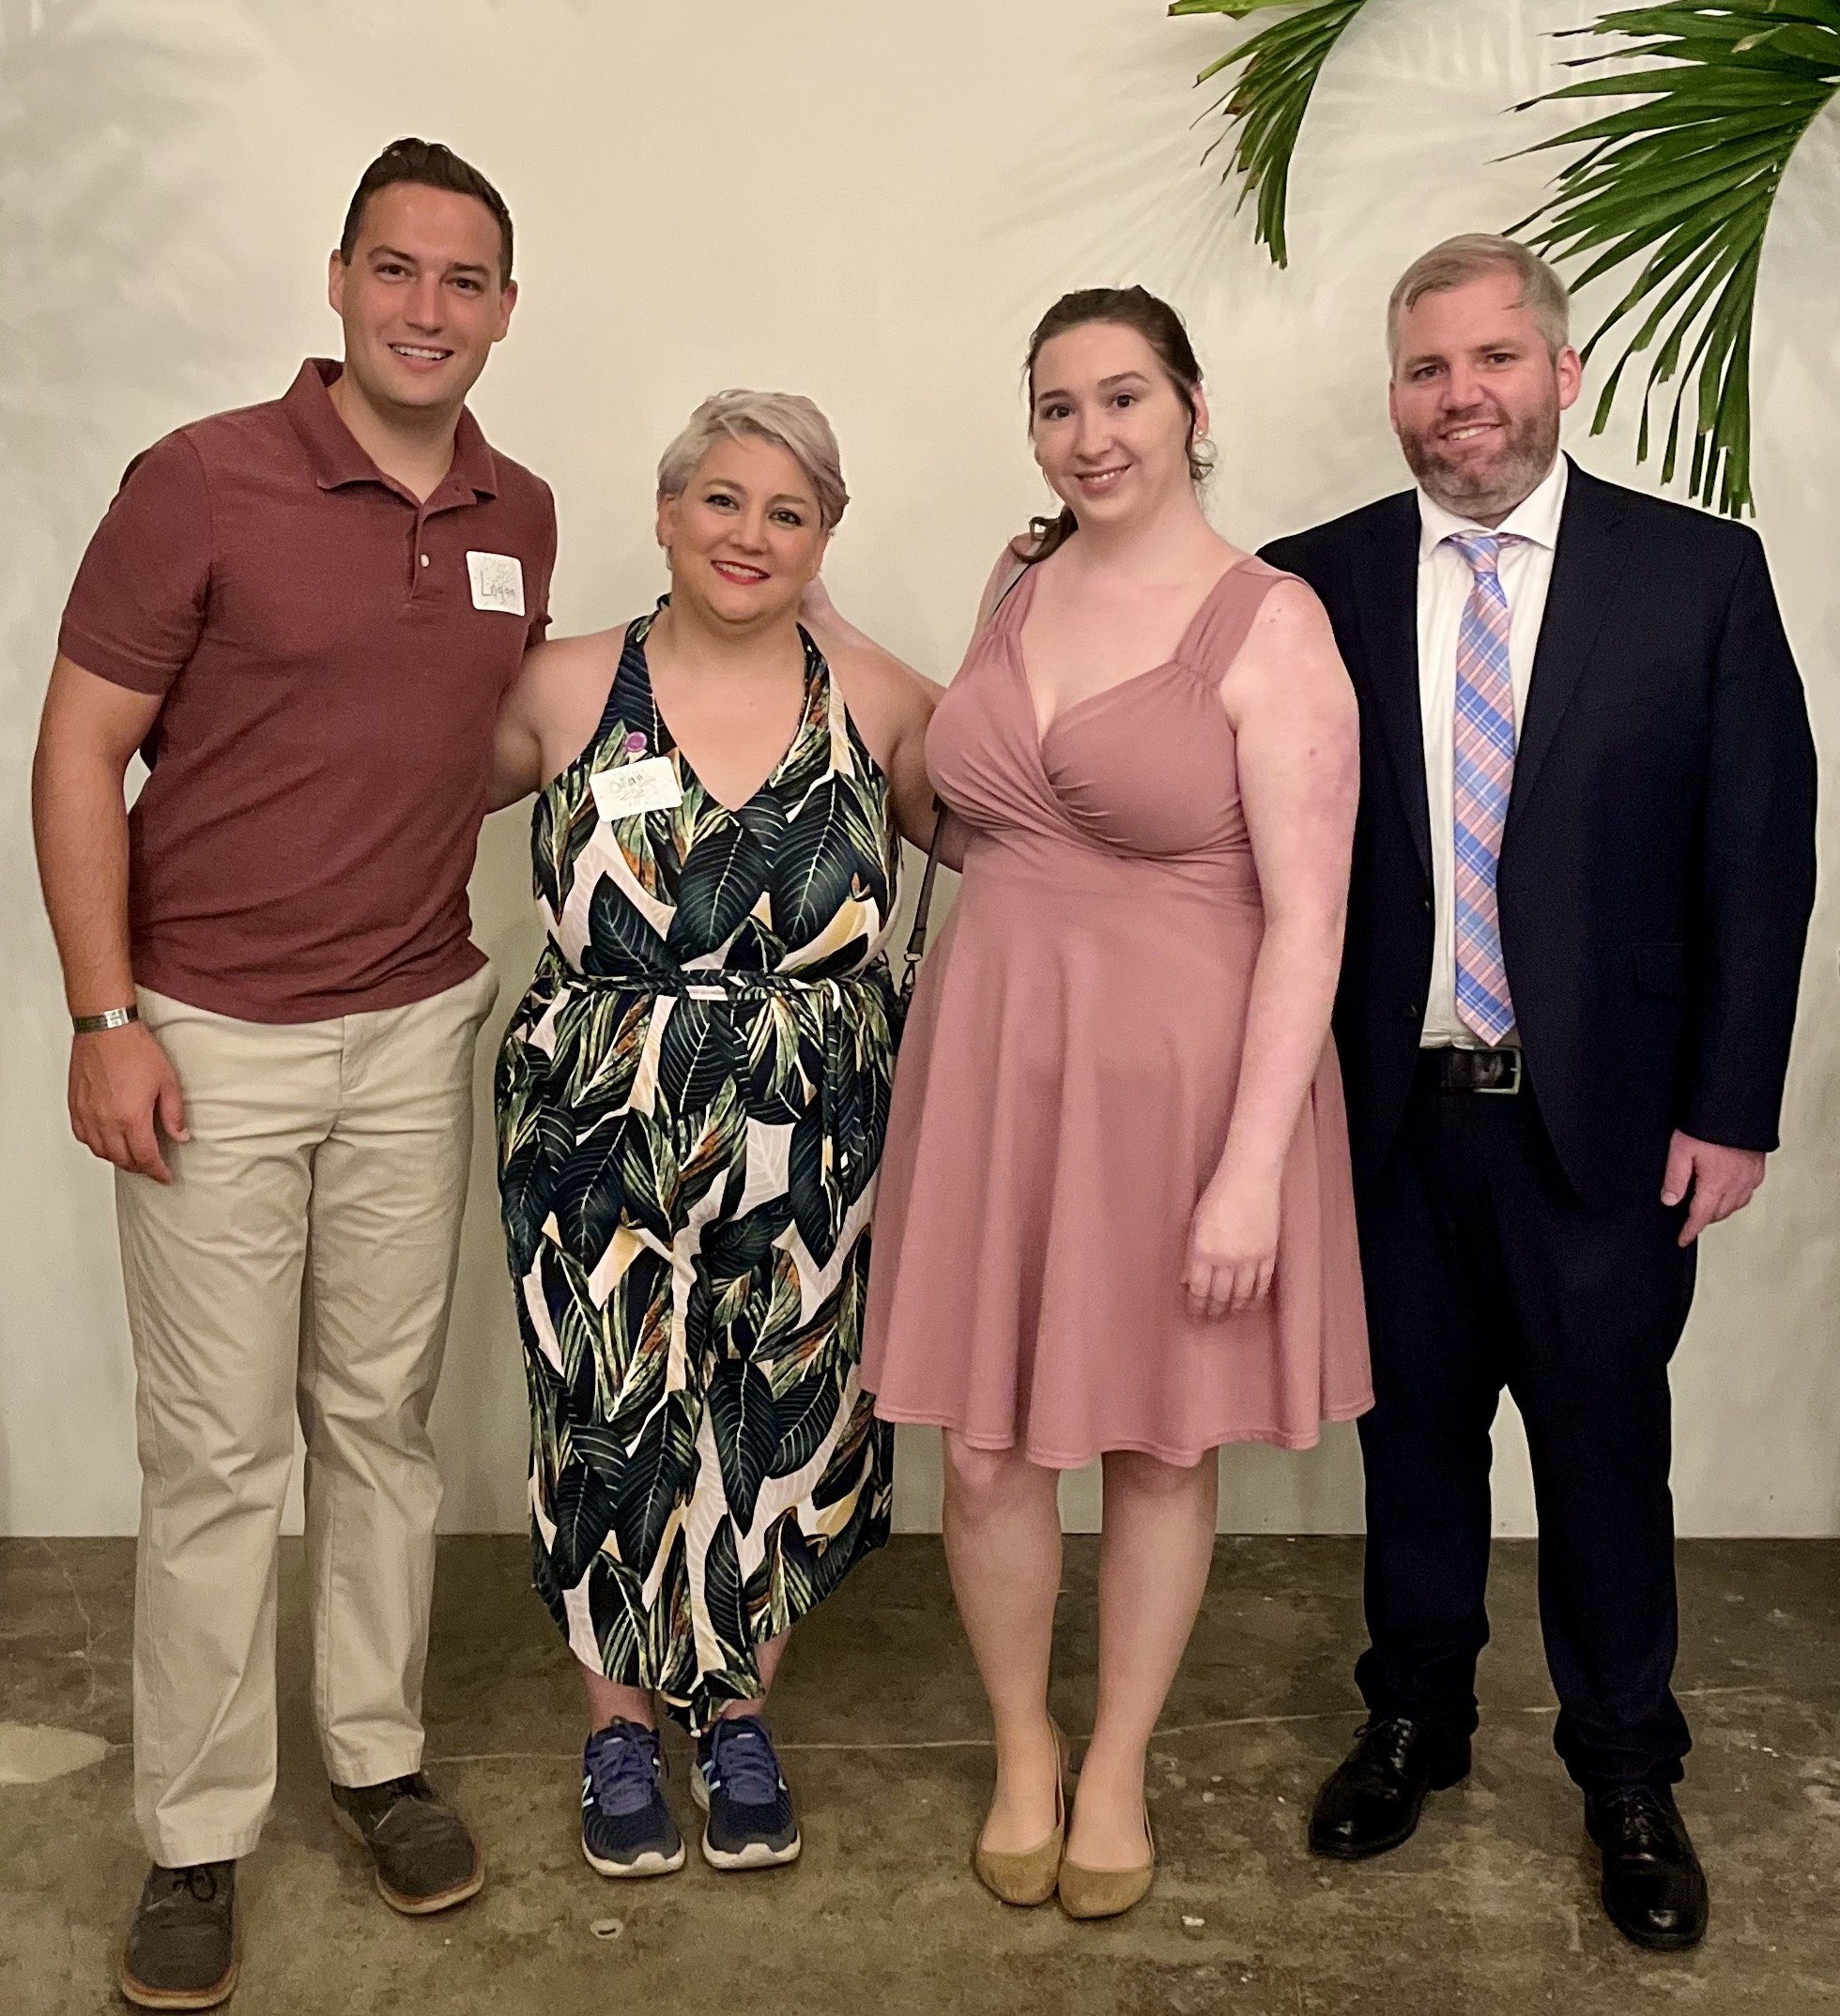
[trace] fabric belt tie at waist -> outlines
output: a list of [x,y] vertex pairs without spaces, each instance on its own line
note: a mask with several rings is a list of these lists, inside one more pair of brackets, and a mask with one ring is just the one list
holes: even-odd
[[[868,965],[846,974],[821,978],[785,973],[682,970],[671,974],[636,966],[614,973],[589,973],[571,967],[551,942],[540,960],[534,991],[558,996],[567,989],[586,988],[675,999],[733,1009],[746,1009],[773,998],[799,997],[815,1005],[821,1031],[823,1064],[818,1078],[819,1116],[828,1166],[846,1064],[845,1045],[851,1042],[844,1011],[847,992],[880,994],[892,1025],[898,1029],[899,1008],[886,957],[879,954]],[[841,1149],[839,1173],[853,1161],[848,1145]]]
[[1520,1092],[1524,1084],[1523,1053],[1518,1047],[1480,1049],[1450,1046],[1425,1052],[1436,1071],[1440,1090],[1510,1095]]
[[587,972],[569,966],[552,945],[546,947],[536,976],[540,983],[547,976],[559,985],[683,998],[707,1002],[756,1000],[770,997],[806,996],[832,1005],[840,1005],[842,989],[858,988],[885,993],[892,991],[892,977],[885,957],[879,955],[869,965],[841,975],[815,977],[793,973],[682,970],[668,973],[636,966],[610,973]]

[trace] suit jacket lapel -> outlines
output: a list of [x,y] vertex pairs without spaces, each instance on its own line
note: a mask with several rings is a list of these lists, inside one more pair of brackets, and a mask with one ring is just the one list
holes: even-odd
[[1510,833],[1547,757],[1608,610],[1625,557],[1624,516],[1617,490],[1572,465],[1547,597],[1518,745],[1507,830]]
[[1432,875],[1430,830],[1418,671],[1418,595],[1419,521],[1415,492],[1388,500],[1386,511],[1370,523],[1357,601],[1369,680],[1369,694],[1382,739],[1388,748],[1402,805],[1428,881]]

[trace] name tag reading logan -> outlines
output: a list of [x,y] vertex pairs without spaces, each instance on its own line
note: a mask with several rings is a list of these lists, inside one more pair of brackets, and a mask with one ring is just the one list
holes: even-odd
[[521,561],[514,556],[469,549],[466,555],[473,607],[522,617],[526,614]]

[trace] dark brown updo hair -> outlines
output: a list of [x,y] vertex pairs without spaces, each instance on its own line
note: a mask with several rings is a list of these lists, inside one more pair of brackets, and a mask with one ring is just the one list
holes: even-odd
[[[1173,307],[1140,285],[1127,288],[1088,288],[1066,293],[1045,313],[1030,338],[1026,364],[1031,422],[1033,429],[1036,361],[1046,343],[1081,326],[1104,323],[1123,325],[1138,332],[1156,354],[1171,382],[1188,407],[1189,422],[1186,450],[1191,480],[1200,484],[1213,466],[1208,445],[1198,438],[1198,416],[1195,403],[1203,384],[1201,369],[1181,316]],[[1070,506],[1064,506],[1058,516],[1031,519],[1025,551],[1019,541],[1018,557],[1032,565],[1047,558],[1078,530],[1078,520]]]

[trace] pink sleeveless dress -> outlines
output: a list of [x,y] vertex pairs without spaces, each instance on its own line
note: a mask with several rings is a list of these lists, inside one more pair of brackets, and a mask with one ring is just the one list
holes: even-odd
[[958,902],[921,975],[900,1051],[876,1207],[862,1375],[882,1419],[952,1427],[975,1447],[1020,1447],[1040,1466],[1077,1468],[1105,1450],[1136,1449],[1184,1465],[1234,1440],[1311,1447],[1324,1420],[1354,1418],[1372,1404],[1343,1100],[1334,1046],[1326,1043],[1281,1175],[1281,1233],[1272,1295],[1250,1310],[1213,1321],[1191,1319],[1182,1284],[1191,1214],[1225,1146],[1264,915],[1219,684],[1279,573],[1250,558],[1229,570],[1204,602],[1173,660],[1065,710],[1040,736],[1019,643],[1038,574],[1031,569],[980,635],[931,724],[927,755],[937,791],[969,831]]

